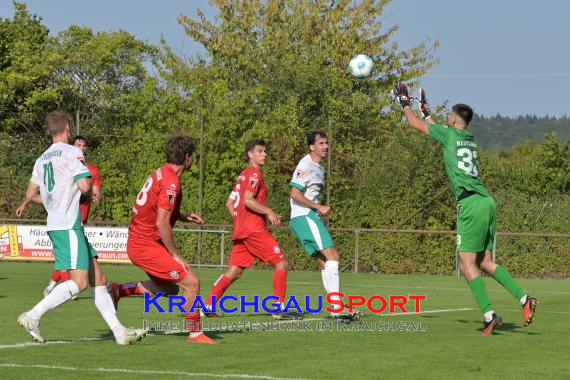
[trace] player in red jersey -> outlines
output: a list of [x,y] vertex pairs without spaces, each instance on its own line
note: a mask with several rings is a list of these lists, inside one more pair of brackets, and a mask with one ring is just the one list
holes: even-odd
[[[102,181],[98,167],[90,162],[86,162],[87,167],[92,176],[92,192],[90,196],[85,196],[83,193],[80,199],[80,207],[82,222],[83,225],[87,224],[90,210],[91,203],[100,203],[102,196]],[[67,281],[69,278],[67,271],[54,270],[51,275],[50,282],[43,292],[45,298],[52,290],[53,290],[58,283]],[[88,146],[87,137],[80,135],[76,135],[73,142],[73,145],[80,149],[85,157]],[[71,300],[76,300],[78,296],[73,296]]]
[[[267,154],[264,140],[258,139],[252,139],[246,144],[245,151],[249,166],[241,172],[226,203],[229,212],[233,219],[234,226],[232,239],[234,244],[230,255],[229,268],[214,284],[205,306],[210,310],[215,300],[219,300],[230,285],[239,278],[245,269],[250,267],[256,259],[272,264],[274,268],[273,286],[274,294],[278,299],[280,309],[273,314],[274,319],[301,319],[297,316],[283,312],[283,303],[286,292],[286,283],[288,264],[278,243],[268,229],[266,216],[274,227],[280,226],[280,217],[266,205],[267,197],[267,190],[261,169],[266,162]],[[216,315],[210,311],[206,311],[204,316],[211,317]]]
[[[120,298],[131,295],[148,293],[153,297],[159,292],[164,292],[166,296],[178,294],[178,290],[181,286],[186,302],[182,307],[188,312],[200,290],[200,281],[174,244],[172,229],[176,221],[188,221],[203,224],[202,218],[196,214],[181,215],[180,210],[182,195],[180,179],[183,173],[191,168],[194,145],[192,138],[188,136],[177,136],[170,139],[166,147],[167,163],[150,175],[136,198],[130,225],[126,252],[133,263],[147,273],[151,280],[125,284],[110,284],[111,294],[116,305]],[[201,332],[199,311],[185,313],[186,325],[189,331],[188,341],[213,344],[219,344]]]

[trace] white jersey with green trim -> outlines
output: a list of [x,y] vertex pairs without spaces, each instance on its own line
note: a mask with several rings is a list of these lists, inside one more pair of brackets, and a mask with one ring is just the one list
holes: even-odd
[[[294,171],[290,185],[291,187],[295,187],[302,191],[303,195],[312,202],[319,203],[319,197],[325,185],[324,178],[324,167],[318,163],[314,162],[309,154],[302,158]],[[302,205],[291,199],[290,201],[291,207],[291,219],[309,214],[311,208]]]
[[47,222],[47,230],[63,230],[76,228],[81,225],[81,218],[79,204],[81,193],[76,183],[79,179],[91,176],[84,159],[82,151],[75,146],[60,142],[52,145],[36,160],[32,174],[31,181],[39,185],[43,205],[48,213]]

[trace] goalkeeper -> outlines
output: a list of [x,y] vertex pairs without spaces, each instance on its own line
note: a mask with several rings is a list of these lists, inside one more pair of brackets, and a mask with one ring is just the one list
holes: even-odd
[[501,317],[496,314],[489,298],[485,283],[481,275],[480,270],[491,276],[521,303],[523,314],[523,326],[528,326],[533,320],[538,299],[525,293],[504,267],[492,261],[492,250],[496,224],[496,203],[479,178],[478,147],[473,135],[466,129],[473,116],[473,110],[466,104],[455,104],[447,117],[447,125],[436,123],[430,115],[424,91],[420,88],[420,97],[418,101],[423,119],[418,118],[412,109],[406,84],[396,85],[395,95],[402,107],[409,126],[427,135],[442,144],[445,168],[458,203],[457,238],[459,266],[465,277],[476,301],[485,318],[482,335],[490,335],[502,322]]

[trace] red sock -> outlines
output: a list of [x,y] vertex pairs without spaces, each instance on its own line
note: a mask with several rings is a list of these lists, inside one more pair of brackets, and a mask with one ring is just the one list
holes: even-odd
[[68,281],[69,279],[69,275],[67,271],[62,271],[64,270],[60,271],[59,270],[60,276],[60,281],[63,282]]
[[188,313],[184,316],[185,322],[185,329],[190,333],[194,333],[201,332],[200,317],[200,316],[199,312],[195,312],[193,313]]
[[275,270],[274,273],[273,279],[273,283],[274,295],[278,297],[279,297],[279,302],[284,302],[286,291],[286,289],[287,271],[281,270]]
[[60,279],[60,271],[58,270],[53,270],[51,276],[51,280],[57,283]]
[[214,303],[212,299],[213,296],[215,296],[217,302],[221,298],[226,290],[233,282],[233,281],[228,278],[225,274],[222,274],[216,281],[209,295],[208,299],[206,303],[210,305]]
[[137,282],[121,284],[119,288],[119,296],[120,298],[132,295],[142,295],[143,293],[142,289],[141,288],[141,281]]

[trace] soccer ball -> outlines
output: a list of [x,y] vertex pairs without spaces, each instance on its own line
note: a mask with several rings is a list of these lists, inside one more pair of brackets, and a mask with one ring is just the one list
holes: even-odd
[[368,77],[372,72],[374,64],[372,60],[368,55],[360,54],[355,56],[350,60],[349,67],[349,72],[355,77],[360,79]]

